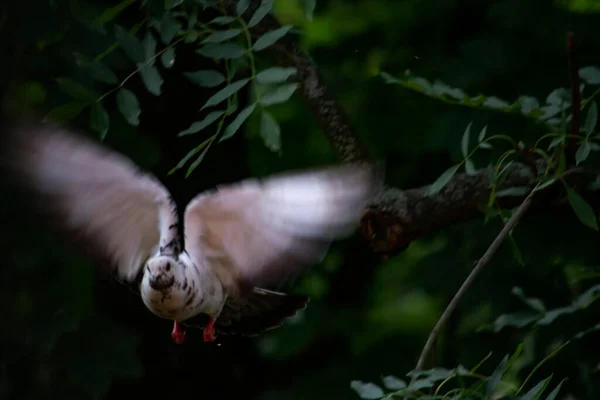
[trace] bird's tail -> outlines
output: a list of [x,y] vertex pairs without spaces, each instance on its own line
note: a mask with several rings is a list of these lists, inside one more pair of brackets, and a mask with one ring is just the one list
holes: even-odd
[[[219,334],[228,335],[257,336],[264,332],[281,326],[285,320],[295,315],[306,307],[310,297],[299,295],[292,295],[259,288],[255,288],[244,300],[228,299],[215,324],[215,331]],[[184,325],[195,327],[204,327],[208,319],[203,315],[184,322]]]

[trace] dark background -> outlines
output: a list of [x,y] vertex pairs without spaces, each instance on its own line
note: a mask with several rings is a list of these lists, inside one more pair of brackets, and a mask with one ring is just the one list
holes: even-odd
[[[34,220],[23,219],[18,229],[1,230],[0,295],[0,398],[15,399],[71,398],[139,398],[239,396],[266,399],[357,399],[349,384],[351,380],[377,381],[381,375],[402,376],[413,368],[430,329],[472,267],[503,225],[497,218],[485,224],[482,219],[462,223],[414,242],[406,252],[386,260],[373,254],[358,235],[334,245],[324,262],[305,274],[290,291],[313,297],[305,312],[281,328],[255,339],[221,336],[216,344],[203,343],[201,331],[189,331],[185,345],[175,345],[170,338],[171,323],[154,317],[126,287],[96,271],[91,262],[68,250]],[[386,162],[386,183],[407,189],[432,183],[447,167],[460,160],[460,137],[471,120],[476,133],[486,124],[490,133],[502,133],[526,141],[545,133],[544,128],[521,117],[448,105],[383,82],[378,75],[383,70],[400,77],[406,69],[432,80],[439,79],[470,94],[483,93],[511,101],[524,94],[543,100],[554,88],[568,87],[566,33],[575,32],[580,66],[600,65],[600,10],[592,1],[362,0],[318,0],[313,22],[307,22],[297,1],[275,1],[278,20],[301,27],[300,44],[317,63],[373,156]],[[471,368],[492,350],[492,357],[481,369],[489,375],[501,358],[525,340],[525,351],[513,381],[519,383],[556,344],[597,323],[598,307],[593,305],[536,330],[507,328],[497,333],[477,329],[504,314],[528,309],[510,290],[519,285],[527,295],[540,298],[548,309],[564,306],[598,281],[598,234],[579,223],[573,213],[531,214],[514,233],[526,265],[518,265],[509,246],[504,246],[465,297],[440,342],[432,364],[452,368],[459,364]],[[173,193],[181,209],[198,192],[220,183],[297,168],[337,162],[325,137],[304,105],[296,97],[271,109],[282,128],[282,154],[271,152],[262,143],[254,116],[232,139],[213,146],[197,169],[186,179],[184,170],[167,174],[185,154],[212,131],[177,139],[176,134],[199,118],[197,111],[214,91],[193,86],[181,73],[220,66],[193,53],[194,45],[181,45],[172,69],[160,69],[165,82],[158,98],[145,91],[138,76],[126,85],[138,95],[143,110],[138,128],[128,125],[115,108],[114,95],[106,100],[112,123],[105,142],[155,173]],[[13,89],[9,106],[44,113],[68,100],[52,80],[63,75],[93,85],[72,59],[75,51],[95,57],[113,43],[113,39],[90,28],[85,19],[118,2],[11,1],[1,3],[0,89]],[[599,337],[594,333],[574,342],[536,372],[534,383],[554,372],[553,386],[564,377],[571,378],[562,388],[580,399],[598,398],[598,356],[588,350]],[[0,194],[4,227],[21,218],[20,200],[4,189]],[[117,48],[104,61],[123,78],[129,72],[124,54]],[[129,27],[139,20],[138,5],[119,16],[119,23]],[[83,112],[70,125],[86,129],[90,114]],[[475,159],[478,169],[489,164],[491,155],[483,154]],[[201,20],[211,20],[216,14],[205,13]]]

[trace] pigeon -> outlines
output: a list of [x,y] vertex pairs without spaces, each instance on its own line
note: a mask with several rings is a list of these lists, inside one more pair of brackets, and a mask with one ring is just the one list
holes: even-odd
[[177,206],[170,193],[154,175],[141,169],[130,159],[97,140],[59,124],[19,120],[1,126],[0,163],[1,170],[34,200],[35,208],[70,237],[76,246],[101,256],[109,273],[121,282],[132,284],[147,309],[160,318],[173,321],[172,339],[179,344],[185,341],[186,328],[200,321],[205,342],[214,342],[217,333],[253,336],[281,325],[283,321],[305,308],[309,300],[307,296],[285,294],[278,291],[280,287],[294,279],[305,269],[322,261],[332,242],[349,236],[355,231],[376,183],[376,175],[372,164],[360,162],[276,174],[260,179],[250,178],[198,193],[186,206],[181,227]]

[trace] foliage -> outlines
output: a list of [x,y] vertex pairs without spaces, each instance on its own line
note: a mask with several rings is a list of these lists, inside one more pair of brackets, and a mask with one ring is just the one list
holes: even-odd
[[[1,335],[0,394],[21,398],[87,398],[189,396],[190,386],[210,397],[237,396],[266,399],[397,398],[596,398],[600,392],[597,380],[600,360],[589,348],[598,338],[597,214],[578,188],[564,187],[566,144],[575,138],[577,166],[594,168],[598,162],[597,93],[600,83],[597,20],[589,1],[482,2],[425,0],[420,2],[305,0],[262,1],[259,9],[246,19],[238,17],[249,3],[241,0],[233,13],[216,0],[115,0],[107,4],[81,0],[62,2],[40,0],[35,12],[15,0],[1,7],[0,29],[26,50],[0,58],[17,62],[8,109],[33,110],[52,120],[70,122],[120,150],[161,177],[182,201],[215,184],[292,168],[335,161],[331,147],[306,106],[295,100],[297,70],[279,65],[268,50],[293,35],[314,60],[371,153],[387,161],[386,184],[406,189],[428,185],[432,197],[456,174],[487,171],[493,190],[483,218],[460,224],[413,243],[405,253],[384,261],[376,259],[356,237],[332,247],[323,263],[298,279],[293,290],[312,297],[308,310],[280,328],[256,339],[224,338],[221,346],[207,346],[191,331],[184,348],[170,343],[170,325],[152,316],[122,286],[94,278],[91,265],[60,249],[54,237],[38,232],[37,222],[22,223],[21,229],[0,237],[6,260],[0,271],[0,303],[6,328]],[[497,206],[497,199],[534,193],[558,186],[574,213],[531,214],[511,235],[510,247],[503,248],[465,297],[453,320],[439,339],[427,370],[412,371],[427,334],[471,267],[512,213]],[[564,35],[575,28],[580,61],[582,128],[577,136],[567,131],[571,113]],[[547,168],[526,187],[501,187],[519,160],[542,161]],[[249,32],[273,13],[283,28],[254,37]],[[20,215],[11,195],[1,192],[7,204],[1,218]],[[391,90],[387,83],[409,90]],[[388,71],[413,71],[403,76]]]

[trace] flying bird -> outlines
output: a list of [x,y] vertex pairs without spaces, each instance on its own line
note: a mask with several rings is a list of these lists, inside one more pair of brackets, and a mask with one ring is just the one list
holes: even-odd
[[308,297],[281,293],[274,290],[295,277],[304,269],[321,261],[332,241],[349,236],[356,228],[376,181],[373,167],[365,162],[276,175],[261,179],[248,179],[200,193],[186,205],[181,229],[177,207],[170,193],[154,175],[137,167],[130,159],[94,140],[62,126],[45,123],[22,122],[3,125],[0,149],[0,166],[35,202],[36,208],[70,236],[78,246],[102,257],[110,271],[119,281],[133,285],[147,308],[156,316],[173,321],[172,339],[177,343],[184,343],[185,325],[192,326],[200,320],[204,341],[215,341],[216,333],[254,335],[278,326],[307,305]]

